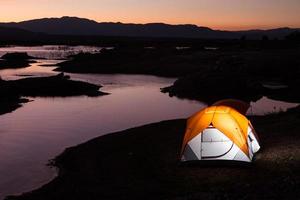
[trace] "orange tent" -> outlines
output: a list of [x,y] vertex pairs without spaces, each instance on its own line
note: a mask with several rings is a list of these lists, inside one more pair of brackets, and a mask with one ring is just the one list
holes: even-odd
[[[225,102],[219,102],[213,106],[206,108],[198,112],[188,119],[186,132],[185,133],[181,153],[181,157],[182,161],[194,160],[215,159],[251,161],[254,153],[258,151],[259,147],[258,141],[253,129],[248,119],[241,113],[231,107],[222,105]],[[245,108],[240,105],[241,111],[246,112]]]

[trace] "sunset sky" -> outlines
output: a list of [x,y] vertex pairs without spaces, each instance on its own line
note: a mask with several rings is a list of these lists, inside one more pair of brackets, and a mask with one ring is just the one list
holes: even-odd
[[231,30],[259,28],[264,29],[279,27],[300,27],[300,0],[0,0],[0,22],[21,21],[31,19],[47,17],[76,16],[95,20],[99,22],[108,22],[140,23],[161,22],[175,24],[195,24],[210,27],[216,29],[222,29]]

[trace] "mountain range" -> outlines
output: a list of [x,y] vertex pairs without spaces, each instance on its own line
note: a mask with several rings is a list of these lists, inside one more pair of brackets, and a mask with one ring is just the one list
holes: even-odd
[[260,39],[264,36],[268,36],[270,38],[276,38],[281,39],[295,31],[299,31],[300,29],[284,28],[265,30],[232,31],[213,30],[207,27],[203,27],[190,24],[177,25],[173,25],[161,23],[137,24],[132,24],[105,22],[98,22],[84,18],[72,17],[62,17],[60,18],[47,18],[37,19],[19,22],[4,23],[0,23],[0,37],[14,38],[15,37],[26,37],[30,38],[43,35],[43,34],[50,35],[90,36],[114,36],[137,37],[152,37],[159,38],[157,37],[176,38],[191,38],[214,39],[237,39],[243,36],[250,39]]

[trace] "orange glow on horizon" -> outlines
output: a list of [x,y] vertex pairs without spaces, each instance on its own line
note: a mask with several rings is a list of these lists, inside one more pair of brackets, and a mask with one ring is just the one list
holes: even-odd
[[0,18],[0,22],[17,22],[26,20],[50,17],[74,16],[91,19],[100,22],[147,23],[159,22],[171,24],[193,24],[221,30],[267,29],[283,27],[300,28],[300,0],[228,0],[224,1],[216,0],[163,0],[159,1],[139,0],[85,0],[84,2],[77,0],[29,0],[25,1],[17,0],[0,0],[1,9]]
[[[163,23],[175,25],[182,24],[192,24],[203,27],[207,27],[216,30],[220,30],[237,31],[242,30],[263,29],[269,29],[286,27],[293,28],[299,28],[300,26],[300,22],[297,26],[297,24],[272,24],[274,25],[268,24],[250,24],[242,23],[233,24],[235,23],[230,24],[230,23],[226,24],[218,23],[200,22],[194,21],[181,21],[180,18],[177,22],[176,19],[172,20],[163,20],[159,21],[155,20],[152,21],[147,19],[141,20],[136,20],[136,21],[124,19],[119,19],[101,18],[104,20],[97,19],[97,17],[94,18],[81,16],[77,16],[75,17],[85,18],[99,22],[111,22],[118,23],[116,22],[127,23],[139,24],[156,23]],[[67,15],[62,15],[60,16],[45,16],[41,17],[25,18],[21,18],[1,19],[0,17],[0,22],[18,22],[25,21],[33,19],[48,18],[56,17],[59,18]]]

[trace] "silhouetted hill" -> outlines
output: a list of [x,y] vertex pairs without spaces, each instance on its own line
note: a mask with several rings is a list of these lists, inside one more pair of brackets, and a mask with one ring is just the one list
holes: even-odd
[[241,35],[245,35],[247,38],[247,35],[250,39],[253,38],[261,38],[264,36],[266,36],[273,39],[275,38],[279,39],[283,39],[284,38],[288,35],[295,31],[300,30],[298,29],[293,29],[286,27],[282,28],[273,29],[265,30],[254,30],[240,31],[236,31]]
[[58,35],[75,35],[90,36],[94,35],[101,36],[117,36],[140,37],[157,37],[180,38],[193,38],[214,39],[218,38],[223,39],[229,39],[238,38],[245,36],[250,39],[259,39],[265,35],[271,38],[276,38],[281,39],[295,30],[296,29],[285,28],[266,30],[235,31],[221,31],[189,24],[181,25],[172,25],[161,23],[137,24],[129,24],[105,22],[99,23],[95,21],[87,19],[74,17],[63,17],[59,18],[49,18],[37,19],[15,23],[0,23],[0,26],[23,29],[28,31],[35,32]]
[[[219,32],[205,27],[199,27],[195,25],[171,25],[160,23],[138,24],[133,24],[113,23],[107,22],[99,23],[95,21],[81,18],[73,17],[63,17],[61,18],[47,18],[31,20],[17,23],[1,23],[0,26],[20,28],[30,31],[35,32],[41,32],[49,34],[70,35],[91,35],[114,36],[148,37],[180,37],[197,38],[201,37],[206,38],[211,38],[218,37],[221,33],[215,34]],[[226,31],[222,34],[226,35]]]

